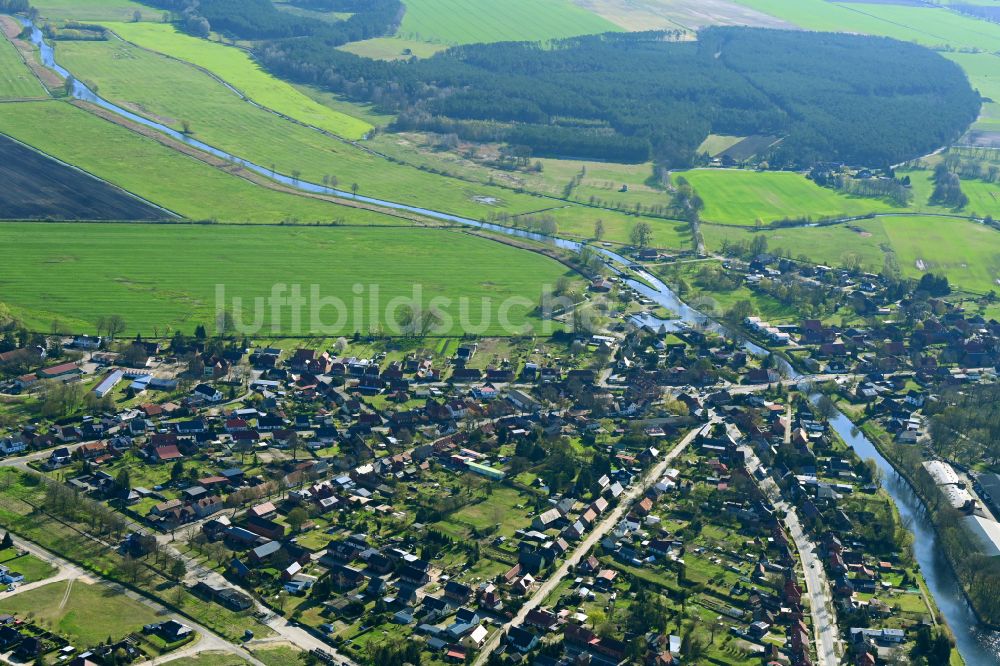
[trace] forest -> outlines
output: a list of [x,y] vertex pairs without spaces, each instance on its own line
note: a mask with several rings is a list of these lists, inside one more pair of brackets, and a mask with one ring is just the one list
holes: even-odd
[[344,22],[322,22],[278,11],[269,0],[146,0],[176,12],[180,24],[195,35],[211,29],[255,42],[254,54],[264,67],[280,77],[321,87],[399,116],[394,129],[434,131],[474,141],[506,143],[529,155],[634,162],[655,161],[672,169],[694,164],[699,144],[711,133],[739,136],[776,135],[784,138],[761,157],[773,167],[806,168],[823,160],[873,167],[887,167],[930,152],[958,137],[977,116],[982,100],[956,64],[923,47],[890,39],[855,35],[743,28],[709,28],[700,32],[698,42],[677,42],[675,32],[606,33],[540,43],[511,42],[457,46],[427,59],[390,62],[367,59],[334,48],[347,42],[392,33],[404,13],[400,0],[294,0],[302,8],[356,12]]
[[666,32],[591,35],[548,44],[516,43],[481,44],[456,47],[429,59],[398,63],[374,61],[318,46],[310,39],[272,42],[257,52],[265,66],[280,76],[315,84],[400,114],[397,128],[453,133],[467,140],[499,141],[531,148],[532,155],[637,161],[655,160],[670,167],[688,166],[695,160],[697,147],[709,133],[743,136],[769,134],[785,136],[768,157],[773,166],[808,166],[820,161],[836,161],[881,168],[929,152],[958,137],[977,116],[981,101],[957,65],[922,47],[882,38],[738,28],[713,28],[700,32],[698,43],[666,41]]

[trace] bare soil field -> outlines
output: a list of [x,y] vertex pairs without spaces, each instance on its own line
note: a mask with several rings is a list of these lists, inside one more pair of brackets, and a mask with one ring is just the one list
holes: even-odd
[[51,219],[68,220],[154,220],[172,217],[168,213],[98,179],[43,155],[5,136],[0,134],[0,181],[5,184],[0,189],[0,219],[13,220]]
[[589,10],[627,30],[675,29],[679,28],[693,30],[710,25],[743,25],[763,27],[794,27],[789,23],[729,0],[574,0],[575,4]]

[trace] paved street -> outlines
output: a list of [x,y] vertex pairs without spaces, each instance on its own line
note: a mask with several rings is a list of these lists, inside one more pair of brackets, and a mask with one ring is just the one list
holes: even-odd
[[[641,482],[634,484],[626,492],[617,506],[585,537],[562,563],[553,575],[538,587],[513,619],[505,624],[491,636],[480,652],[475,662],[476,666],[481,666],[498,646],[501,637],[511,626],[520,625],[531,610],[538,607],[580,561],[624,516],[635,501],[642,497],[646,490],[657,482],[667,468],[687,447],[705,426],[702,425],[688,433],[669,453],[648,472]],[[714,417],[712,423],[719,422]]]

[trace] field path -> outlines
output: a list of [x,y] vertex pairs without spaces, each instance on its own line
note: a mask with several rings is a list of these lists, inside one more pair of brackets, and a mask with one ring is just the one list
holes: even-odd
[[59,610],[63,610],[66,606],[69,600],[71,593],[75,580],[75,578],[69,578],[62,598],[59,605]]

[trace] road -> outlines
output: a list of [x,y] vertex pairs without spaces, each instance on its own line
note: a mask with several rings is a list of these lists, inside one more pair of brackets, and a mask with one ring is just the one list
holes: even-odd
[[[800,523],[794,507],[784,500],[777,485],[771,477],[767,476],[763,481],[758,481],[758,485],[769,498],[775,508],[785,514],[784,523],[795,544],[801,560],[809,599],[818,659],[818,663],[824,666],[837,666],[839,662],[837,651],[840,643],[839,630],[833,610],[833,600],[830,586],[814,544],[805,533]],[[750,447],[741,447],[748,461],[747,468],[752,478],[756,478],[754,473],[762,464]]]
[[[481,650],[474,662],[475,666],[482,666],[497,647],[503,634],[513,626],[521,624],[530,611],[538,607],[580,561],[623,517],[631,507],[662,475],[667,468],[687,447],[706,426],[702,425],[691,431],[658,463],[650,469],[640,482],[632,485],[626,492],[617,506],[584,538],[551,576],[539,586],[514,617],[493,634]],[[718,418],[714,416],[709,424],[719,422]]]

